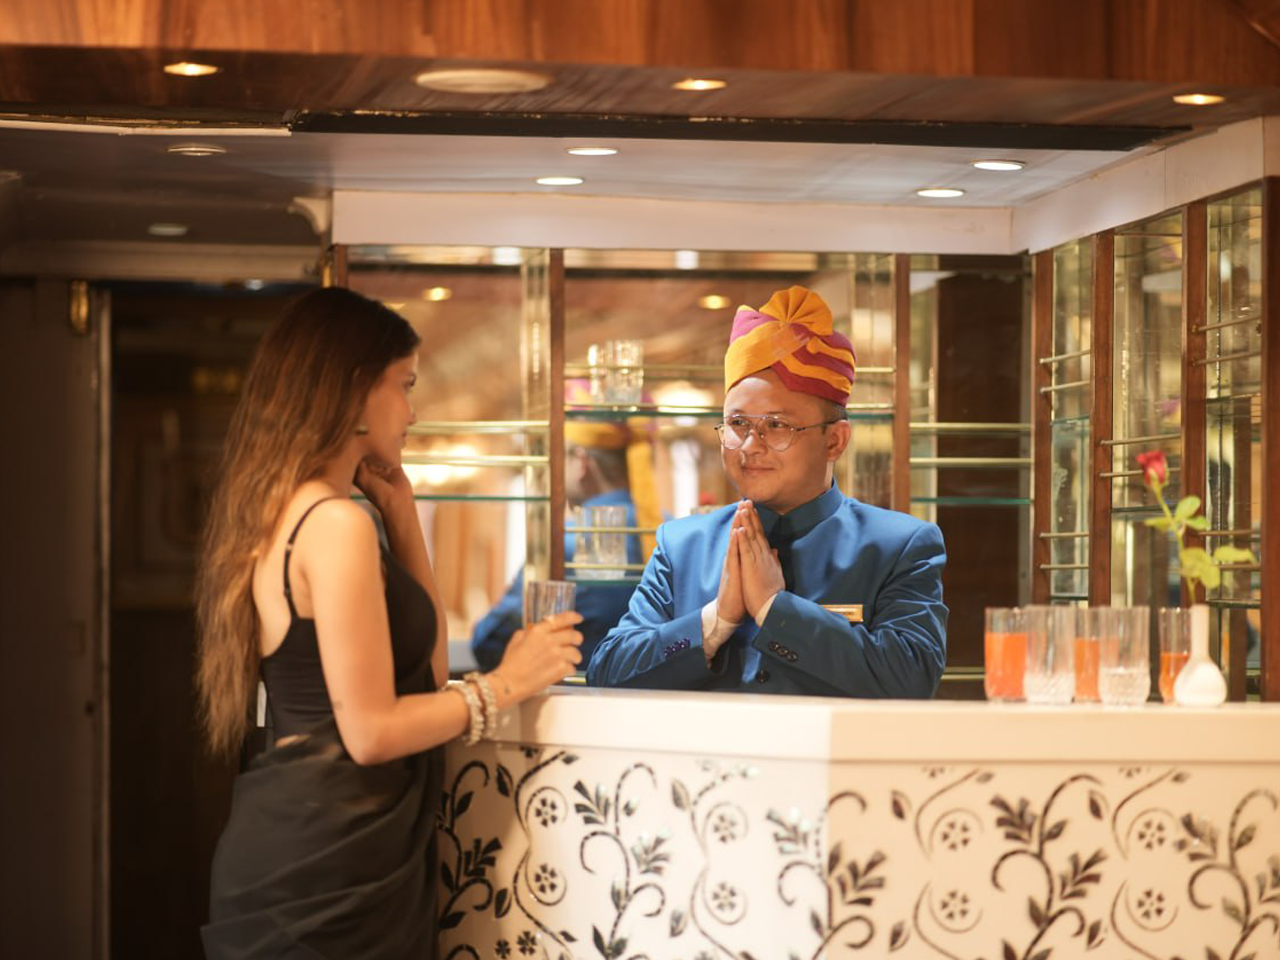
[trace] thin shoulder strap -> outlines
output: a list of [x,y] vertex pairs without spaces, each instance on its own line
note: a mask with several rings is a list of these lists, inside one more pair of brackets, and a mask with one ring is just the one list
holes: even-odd
[[329,496],[316,501],[307,508],[296,523],[287,541],[283,561],[283,579],[284,593],[292,619],[297,619],[297,613],[293,602],[289,577],[289,563],[294,543],[302,524],[312,511],[320,504],[329,500],[340,499],[336,496]]

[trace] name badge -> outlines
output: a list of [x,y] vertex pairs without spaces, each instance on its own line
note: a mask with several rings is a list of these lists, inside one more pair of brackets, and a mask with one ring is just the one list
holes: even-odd
[[822,605],[828,611],[844,617],[850,624],[863,623],[863,605],[859,604],[844,605],[838,604]]

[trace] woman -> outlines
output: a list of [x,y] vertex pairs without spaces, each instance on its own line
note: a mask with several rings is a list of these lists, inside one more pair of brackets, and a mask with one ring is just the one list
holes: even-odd
[[[306,293],[287,310],[258,348],[230,427],[206,533],[197,599],[201,639],[199,682],[205,730],[215,751],[234,753],[248,731],[260,676],[265,685],[276,742],[237,779],[231,815],[213,864],[210,923],[202,932],[208,957],[402,958],[435,956],[435,817],[441,787],[443,743],[463,733],[473,741],[499,711],[566,677],[580,661],[577,613],[563,614],[516,635],[497,670],[440,688],[447,674],[447,631],[408,481],[400,467],[401,450],[415,417],[408,397],[416,379],[418,337],[401,316],[350,291],[332,288]],[[354,482],[380,513],[390,550],[381,547],[372,516],[348,496]]]

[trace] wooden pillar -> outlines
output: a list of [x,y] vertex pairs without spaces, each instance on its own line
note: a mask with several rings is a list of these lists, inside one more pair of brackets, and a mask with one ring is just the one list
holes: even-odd
[[1112,480],[1102,475],[1112,471],[1112,447],[1102,442],[1112,439],[1113,429],[1112,351],[1113,337],[1115,269],[1114,262],[1115,233],[1106,229],[1095,236],[1093,246],[1093,318],[1091,367],[1093,384],[1093,400],[1091,416],[1091,445],[1092,487],[1090,493],[1089,543],[1089,604],[1094,605],[1111,605],[1111,520]]
[[321,272],[321,285],[325,287],[335,286],[348,287],[348,247],[344,244],[334,244],[328,250],[323,260]]
[[[1183,213],[1183,314],[1181,463],[1180,486],[1181,496],[1196,495],[1206,504],[1206,337],[1203,328],[1206,321],[1208,256],[1206,204],[1203,200],[1186,204]],[[1185,546],[1204,547],[1203,536],[1192,530],[1187,530]],[[1202,586],[1200,596],[1189,597],[1183,580],[1182,606],[1205,600]]]
[[1280,476],[1280,433],[1271,421],[1280,399],[1280,176],[1264,179],[1262,213],[1263,235],[1262,262],[1262,321],[1261,340],[1262,362],[1261,407],[1263,420],[1262,441],[1262,467],[1265,480],[1261,512],[1261,696],[1263,700],[1280,701],[1280,498],[1274,493]]
[[564,536],[566,503],[565,466],[565,399],[564,376],[565,344],[565,299],[564,250],[552,249],[549,254],[548,277],[549,375],[547,379],[549,394],[548,412],[549,428],[548,440],[550,513],[549,571],[551,579],[565,579]]
[[1046,250],[1033,255],[1032,339],[1030,380],[1032,423],[1032,487],[1031,602],[1038,604],[1049,603],[1052,572],[1043,569],[1043,565],[1051,562],[1052,553],[1049,540],[1042,536],[1051,529],[1053,456],[1052,427],[1053,395],[1043,389],[1051,384],[1053,368],[1039,361],[1053,354],[1054,264],[1053,250]]
[[897,253],[894,257],[893,281],[894,285],[894,376],[891,507],[895,510],[910,513],[911,474],[910,469],[911,440],[910,435],[910,318],[911,307],[910,288],[910,255]]

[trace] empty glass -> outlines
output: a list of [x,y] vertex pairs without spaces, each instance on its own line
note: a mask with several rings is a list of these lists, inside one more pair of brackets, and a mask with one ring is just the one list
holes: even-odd
[[1174,701],[1173,687],[1178,674],[1189,659],[1191,630],[1189,608],[1168,608],[1157,611],[1158,621],[1160,659],[1159,690],[1163,702],[1170,703]]
[[568,611],[574,608],[576,585],[568,581],[545,580],[547,581],[526,581],[524,585],[523,603],[524,623],[527,627],[555,614]]
[[1146,701],[1151,690],[1150,661],[1149,609],[1144,606],[1116,609],[1116,629],[1113,635],[1102,639],[1100,647],[1099,688],[1102,702],[1107,705],[1136,705]]
[[1024,679],[1024,691],[1027,703],[1064,704],[1071,702],[1075,689],[1074,652],[1076,633],[1076,608],[1067,606],[1031,606],[1026,608],[1026,665]]
[[984,660],[984,688],[987,699],[991,701],[1021,701],[1024,697],[1023,679],[1026,662],[1026,632],[1024,611],[1018,608],[990,608],[985,609]]
[[642,398],[644,373],[643,368],[643,343],[639,340],[607,340],[603,345],[593,344],[588,347],[588,359],[592,398],[598,402],[625,404],[639,403]]
[[627,524],[627,507],[623,505],[588,506],[584,510],[585,527],[597,529],[579,535],[579,543],[584,550],[578,559],[584,562],[602,565],[604,569],[591,569],[583,573],[590,578],[609,579],[623,578],[626,574],[625,565],[627,561],[627,536],[625,532],[602,532],[600,528],[625,528]]

